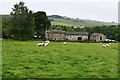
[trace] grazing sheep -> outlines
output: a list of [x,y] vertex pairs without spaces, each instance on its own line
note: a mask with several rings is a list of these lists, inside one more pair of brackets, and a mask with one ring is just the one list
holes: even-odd
[[101,46],[105,48],[106,46],[107,45],[103,45]]
[[48,40],[46,41],[44,42],[46,43],[50,43],[50,41]]
[[66,45],[67,42],[64,42],[63,45]]
[[48,46],[49,41],[45,41],[44,43],[38,43],[37,46],[46,46],[44,47]]
[[45,48],[47,45],[48,47],[48,43],[44,43]]
[[37,46],[44,46],[44,43],[38,43]]
[[106,47],[109,47],[109,44],[106,44]]
[[40,46],[41,44],[42,43],[38,43],[37,46]]

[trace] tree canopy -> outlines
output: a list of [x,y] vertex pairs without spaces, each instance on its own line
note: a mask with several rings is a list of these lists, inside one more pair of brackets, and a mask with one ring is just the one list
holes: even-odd
[[39,11],[33,14],[34,18],[35,26],[35,31],[38,36],[40,36],[44,37],[45,35],[45,30],[50,28],[51,24],[50,20],[48,18],[45,12],[41,11]]
[[11,37],[17,40],[26,40],[31,39],[31,37],[34,33],[34,20],[32,15],[33,15],[32,11],[30,10],[25,6],[24,7],[24,2],[19,2],[19,4],[15,4],[14,7],[13,9],[12,7],[11,17],[12,15],[11,20],[10,34],[13,36]]

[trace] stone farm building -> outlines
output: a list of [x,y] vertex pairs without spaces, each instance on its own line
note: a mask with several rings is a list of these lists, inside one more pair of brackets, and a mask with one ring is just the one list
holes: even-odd
[[104,34],[100,33],[94,33],[90,35],[90,40],[98,42],[99,41],[106,41],[106,36]]
[[[88,38],[88,33],[87,32],[66,32],[62,30],[48,30],[46,31],[45,36],[47,40],[54,40],[54,41],[86,41],[86,40],[89,40]],[[96,38],[92,38],[92,37],[90,37],[90,40],[95,41],[95,39],[96,39],[97,42],[99,39],[98,37],[101,37],[102,36],[102,39],[100,39],[101,41],[107,37],[103,37],[103,35],[101,33],[98,33],[98,34],[101,34],[97,36]],[[100,35],[102,35],[100,36]],[[92,35],[91,36],[92,36]]]

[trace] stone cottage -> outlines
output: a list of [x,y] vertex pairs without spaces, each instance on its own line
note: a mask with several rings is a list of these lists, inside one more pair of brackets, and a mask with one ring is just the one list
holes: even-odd
[[88,33],[86,32],[66,32],[62,30],[47,30],[45,34],[46,39],[48,40],[61,41],[86,41],[87,40],[99,42],[97,41],[106,41],[106,36],[104,34],[100,33],[94,33],[90,35],[90,39],[88,39]]
[[71,41],[83,41],[88,40],[88,33],[86,32],[65,32],[65,34],[66,40]]
[[47,40],[51,40],[60,41],[65,41],[63,40],[70,41],[83,41],[88,40],[88,33],[86,32],[66,32],[62,30],[47,30],[45,36]]
[[93,41],[97,41],[95,42],[102,41],[106,41],[106,36],[104,34],[100,33],[94,33],[90,35],[90,40]]
[[45,34],[46,39],[49,40],[55,40],[53,41],[62,40],[60,41],[65,40],[65,31],[61,30],[47,30]]

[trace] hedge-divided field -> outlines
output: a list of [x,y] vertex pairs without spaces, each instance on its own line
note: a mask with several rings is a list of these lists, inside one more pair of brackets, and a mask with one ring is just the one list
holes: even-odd
[[[36,44],[44,41],[16,41],[8,40],[2,42],[3,47],[2,50],[2,64],[3,75],[2,73],[3,78],[91,78],[95,77],[100,78],[105,78],[107,77],[114,78],[118,77],[118,45],[117,43],[113,43],[109,46],[111,47],[103,48],[101,43],[89,43],[71,42],[67,42],[67,44],[63,46],[63,42],[50,42],[48,46],[46,47],[43,46],[37,47]],[[102,43],[105,44],[107,43]]]
[[[49,17],[47,17],[51,20],[51,24],[54,25],[58,25],[71,26],[83,28],[84,27],[92,27],[106,25],[116,25],[116,23],[111,23],[99,21],[92,20],[84,19],[80,19],[66,18],[65,17],[61,18]],[[62,17],[62,16],[61,15],[61,17]]]

